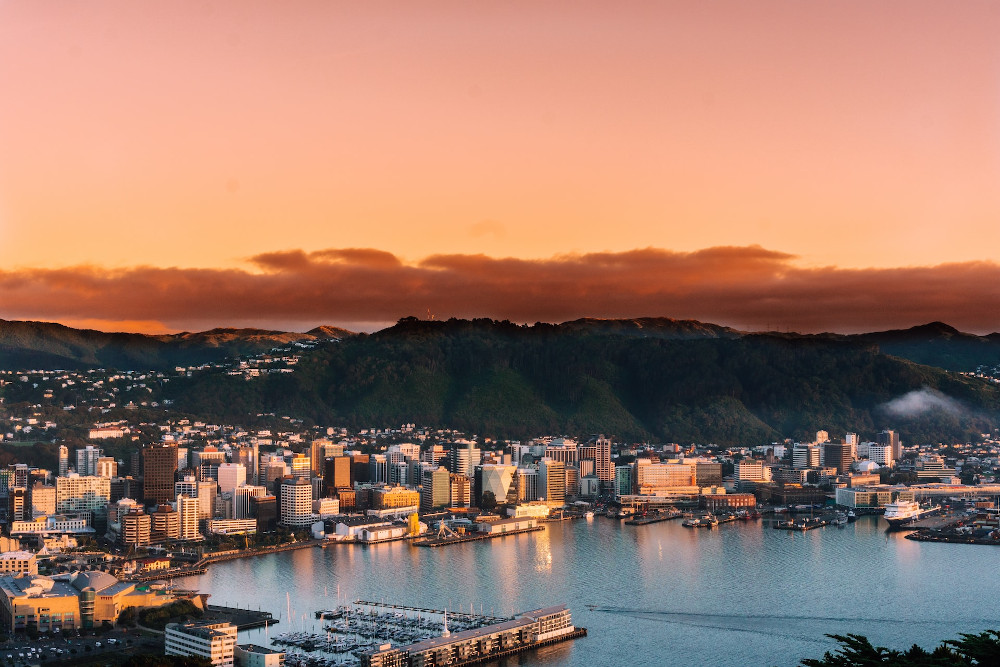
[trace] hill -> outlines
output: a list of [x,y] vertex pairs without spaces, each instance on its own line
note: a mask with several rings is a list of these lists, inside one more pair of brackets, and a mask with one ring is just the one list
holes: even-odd
[[[170,384],[176,408],[220,419],[240,420],[248,414],[274,412],[356,427],[383,426],[408,422],[453,427],[484,435],[523,437],[548,433],[614,433],[622,437],[678,442],[765,443],[782,437],[809,438],[817,429],[871,434],[886,427],[899,427],[910,441],[962,441],[993,426],[1000,412],[1000,392],[992,384],[885,354],[880,345],[860,337],[747,334],[709,327],[692,336],[693,326],[672,321],[578,321],[560,325],[521,326],[488,320],[423,321],[409,318],[372,335],[359,335],[306,354],[293,375],[272,376],[250,383],[213,373]],[[924,388],[954,398],[958,403],[917,413],[889,412],[888,402]]]
[[261,353],[275,347],[297,342],[350,336],[351,332],[333,327],[321,327],[305,334],[255,329],[220,328],[203,332],[156,335],[105,332],[67,327],[56,323],[0,320],[0,369],[9,370],[32,368],[60,369],[115,368],[126,370],[161,370],[224,360],[231,357]]

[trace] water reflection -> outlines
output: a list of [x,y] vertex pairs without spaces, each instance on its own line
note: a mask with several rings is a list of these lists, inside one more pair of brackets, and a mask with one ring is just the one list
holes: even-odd
[[[977,632],[997,625],[993,605],[1000,588],[993,574],[997,551],[983,547],[912,542],[884,532],[877,517],[864,517],[842,529],[824,528],[799,534],[773,529],[764,521],[729,524],[710,530],[687,529],[674,521],[635,527],[604,519],[550,524],[537,533],[435,549],[420,549],[401,542],[364,548],[346,546],[306,550],[213,565],[207,575],[177,582],[178,587],[194,587],[213,594],[212,602],[261,607],[282,616],[282,624],[270,629],[270,635],[295,627],[317,627],[311,613],[342,601],[363,598],[437,608],[461,606],[509,614],[563,602],[570,604],[576,623],[588,628],[588,638],[496,664],[505,666],[536,664],[556,666],[610,664],[796,665],[803,657],[818,657],[832,646],[823,634],[860,632],[882,645],[906,648],[915,642],[929,647],[960,632]],[[268,642],[264,630],[241,633],[241,641]],[[286,590],[295,615],[287,619]]]

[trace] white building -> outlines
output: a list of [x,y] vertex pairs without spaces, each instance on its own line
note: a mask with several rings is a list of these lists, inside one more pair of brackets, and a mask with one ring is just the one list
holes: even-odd
[[218,482],[219,488],[222,493],[231,493],[237,487],[246,483],[247,479],[247,474],[245,466],[239,463],[221,463],[218,468]]
[[110,479],[105,477],[89,476],[81,476],[77,474],[70,474],[64,477],[56,477],[56,510],[61,513],[96,512],[101,513],[105,511],[110,499]]
[[893,450],[893,444],[885,444],[869,443],[869,459],[884,467],[890,467],[894,465]]
[[175,508],[180,517],[180,540],[196,540],[202,537],[198,530],[199,524],[199,502],[197,498],[182,494],[176,498]]
[[296,477],[282,481],[281,485],[280,508],[280,523],[286,526],[302,528],[310,526],[315,520],[312,511],[312,486],[308,478],[302,477]]
[[234,655],[237,667],[282,667],[285,663],[285,652],[256,645],[248,644],[235,646],[235,655]]
[[237,627],[229,623],[171,623],[166,625],[165,636],[165,655],[188,656],[207,658],[214,667],[234,667],[234,657],[237,634]]

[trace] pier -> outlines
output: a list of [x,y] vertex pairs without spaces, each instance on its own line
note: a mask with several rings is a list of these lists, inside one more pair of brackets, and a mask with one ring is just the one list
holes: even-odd
[[478,533],[436,538],[426,538],[412,542],[415,546],[432,548],[462,543],[486,540],[507,536],[535,532],[543,530],[541,526],[495,533]]
[[645,525],[677,519],[682,517],[684,514],[678,511],[672,512],[663,512],[655,511],[646,515],[635,517],[625,520],[625,525],[635,525],[633,526]]
[[357,606],[364,606],[413,612],[423,614],[434,614],[442,616],[447,613],[449,619],[456,619],[469,622],[473,622],[483,620],[493,623],[498,623],[511,620],[511,617],[497,617],[480,614],[468,614],[460,612],[423,608],[379,602],[360,600],[356,600],[352,603]]

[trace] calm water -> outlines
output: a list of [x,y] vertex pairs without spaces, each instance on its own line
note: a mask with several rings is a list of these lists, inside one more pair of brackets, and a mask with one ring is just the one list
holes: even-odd
[[[421,549],[402,543],[310,549],[213,565],[208,574],[177,582],[212,594],[212,603],[267,609],[282,619],[269,633],[305,628],[322,631],[312,612],[337,605],[338,587],[342,601],[361,598],[415,606],[496,612],[505,615],[565,602],[570,606],[576,624],[588,628],[589,637],[519,657],[504,664],[560,666],[627,665],[796,665],[803,657],[818,657],[835,645],[824,634],[865,633],[874,643],[903,649],[915,643],[930,647],[958,633],[1000,628],[996,600],[1000,599],[1000,549],[982,546],[917,543],[886,531],[883,519],[864,517],[842,529],[831,527],[800,533],[774,530],[764,521],[723,525],[714,530],[685,528],[677,521],[634,527],[606,519],[548,524],[543,532],[434,549]],[[241,641],[266,642],[264,630],[241,633]]]

